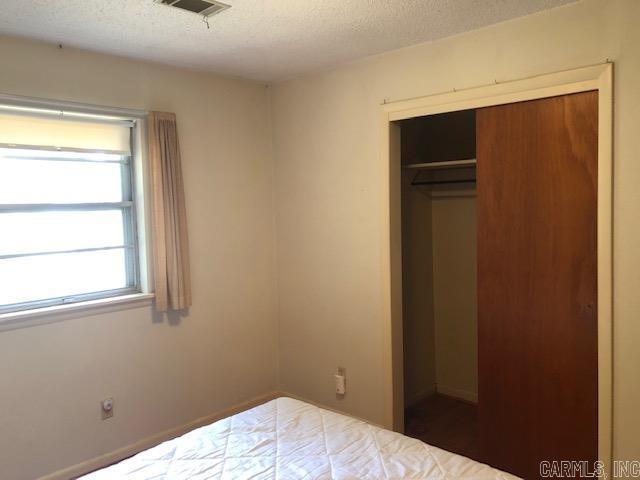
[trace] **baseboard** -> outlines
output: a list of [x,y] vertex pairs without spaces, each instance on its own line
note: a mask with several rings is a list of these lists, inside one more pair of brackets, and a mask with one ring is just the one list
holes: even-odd
[[67,480],[78,477],[122,460],[160,443],[182,435],[192,430],[251,408],[283,395],[278,392],[270,392],[217,412],[145,438],[134,443],[110,452],[41,477],[37,480]]
[[449,387],[445,385],[437,384],[436,387],[436,392],[442,395],[466,401],[470,403],[478,404],[478,397],[477,393],[459,389]]
[[430,396],[436,393],[436,385],[434,384],[414,394],[409,397],[405,397],[405,408],[409,408],[419,403]]

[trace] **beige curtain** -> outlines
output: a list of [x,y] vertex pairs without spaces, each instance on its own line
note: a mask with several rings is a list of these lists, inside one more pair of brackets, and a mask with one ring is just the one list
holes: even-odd
[[181,161],[175,113],[150,112],[149,117],[149,151],[153,206],[152,213],[154,269],[156,307],[157,311],[178,310],[190,307],[192,302],[191,294],[188,238]]

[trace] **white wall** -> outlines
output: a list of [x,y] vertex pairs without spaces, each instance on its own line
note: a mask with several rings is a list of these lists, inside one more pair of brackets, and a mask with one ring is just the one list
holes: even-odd
[[[638,209],[640,202],[640,143],[636,128],[640,122],[640,28],[640,2],[633,0],[584,0],[586,1],[435,42],[423,44],[356,62],[331,71],[292,80],[275,86],[273,98],[274,150],[276,165],[280,387],[311,399],[378,422],[383,422],[384,293],[382,259],[384,204],[389,200],[380,196],[385,180],[380,147],[380,103],[385,99],[392,100],[440,92],[604,62],[608,58],[615,61],[614,272],[614,455],[618,458],[636,458],[640,449],[640,384],[636,379],[640,356],[640,323],[637,319],[640,308],[640,269]],[[331,374],[337,364],[347,367],[348,391],[344,401],[334,398]]]
[[477,299],[476,288],[477,270],[476,247],[477,239],[476,216],[476,198],[467,196],[449,196],[432,198],[433,266],[433,306],[435,342],[436,389],[440,393],[471,401],[477,401],[478,380],[477,349]]
[[[268,90],[262,85],[79,51],[0,36],[0,92],[121,107],[171,111],[177,114],[182,152],[190,240],[194,306],[187,317],[171,320],[154,318],[150,306],[92,315],[86,314],[55,323],[0,332],[0,477],[13,480],[30,479],[78,463],[272,390],[276,385],[276,321],[275,317],[272,164]],[[98,401],[109,396],[115,397],[115,418],[101,422]]]

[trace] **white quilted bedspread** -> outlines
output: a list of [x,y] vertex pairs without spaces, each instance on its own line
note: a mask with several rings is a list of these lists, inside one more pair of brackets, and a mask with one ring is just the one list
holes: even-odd
[[178,438],[161,444],[114,465],[83,477],[82,480],[148,480],[153,479],[188,480],[263,480],[306,479],[310,480],[385,479],[466,479],[470,480],[511,479],[515,477],[464,457],[447,452],[414,439],[290,398],[282,397],[257,407],[190,432]]

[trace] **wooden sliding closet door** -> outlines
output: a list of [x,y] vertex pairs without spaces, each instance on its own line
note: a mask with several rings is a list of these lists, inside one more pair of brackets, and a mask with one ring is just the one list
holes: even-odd
[[539,463],[544,460],[588,460],[592,469],[597,456],[597,273],[596,269],[597,193],[597,91],[478,109],[477,116],[478,313],[479,357],[479,430],[482,461],[528,479],[540,478]]

